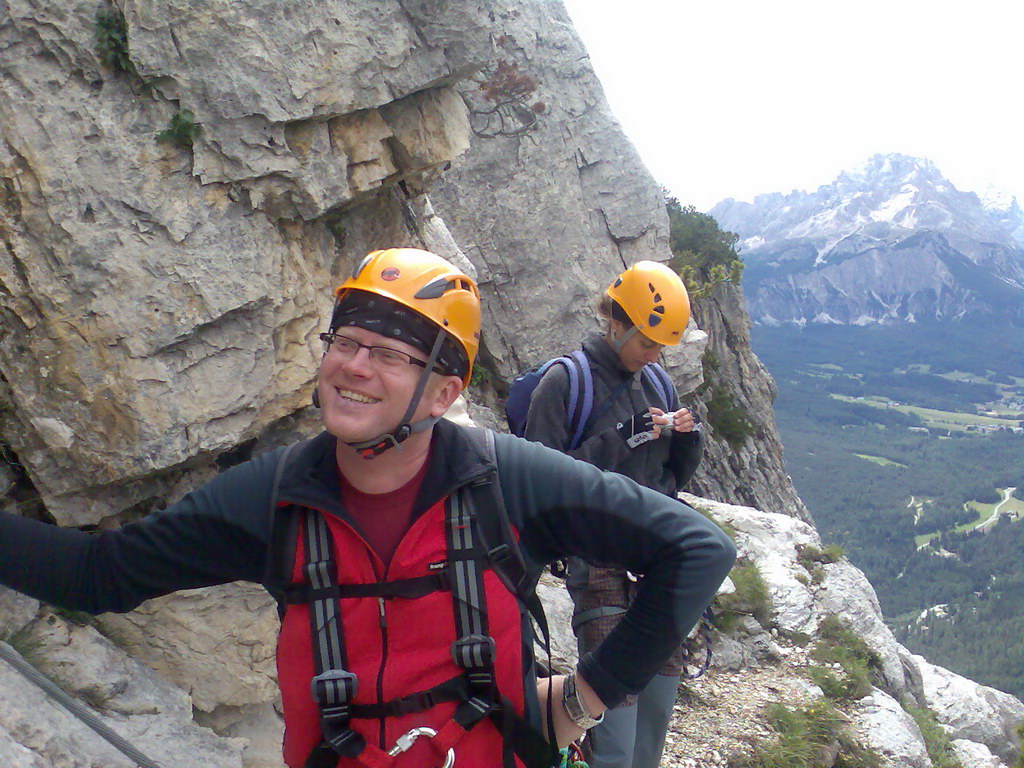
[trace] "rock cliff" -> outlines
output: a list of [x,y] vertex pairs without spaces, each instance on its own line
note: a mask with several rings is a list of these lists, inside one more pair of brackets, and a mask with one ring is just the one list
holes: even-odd
[[[83,1],[0,0],[0,455],[0,494],[4,509],[69,526],[108,527],[172,502],[225,467],[263,449],[317,431],[317,416],[308,405],[331,288],[364,253],[383,244],[424,246],[477,271],[485,298],[484,364],[493,382],[471,393],[476,418],[500,426],[500,418],[480,405],[497,403],[504,378],[555,353],[596,327],[593,300],[621,267],[642,258],[668,259],[668,227],[662,196],[612,116],[569,19],[559,3],[519,0],[498,4],[396,0],[241,1],[121,0],[109,6]],[[167,763],[279,768],[279,729],[273,673],[275,614],[267,595],[243,584],[155,599],[130,615],[84,622],[5,592],[0,598],[0,639],[7,639],[122,734]],[[725,286],[698,307],[687,341],[666,360],[683,393],[700,388],[711,349],[718,396],[729,397],[748,415],[754,432],[734,447],[714,435],[695,489],[720,503],[744,503],[813,539],[803,508],[784,472],[771,414],[772,382],[748,347],[748,321],[739,291]],[[121,765],[124,760],[0,663],[0,691],[14,706],[0,710],[0,754],[8,765]],[[814,628],[821,611],[782,564],[767,572],[779,597],[775,626]],[[836,610],[870,603],[867,582],[847,565],[828,587]],[[530,79],[529,99],[514,99],[500,114],[485,93],[505,72]],[[897,696],[909,689],[898,650],[885,646],[886,690]],[[759,642],[723,655],[746,670],[763,662],[764,633],[751,630]],[[1008,753],[1008,744],[964,728],[962,738]],[[883,630],[876,607],[862,630],[871,638]],[[101,58],[97,39],[117,53]],[[121,22],[129,45],[117,50]]]

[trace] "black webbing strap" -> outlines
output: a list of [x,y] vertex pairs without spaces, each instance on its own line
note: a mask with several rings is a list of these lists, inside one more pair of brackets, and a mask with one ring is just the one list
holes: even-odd
[[390,599],[394,598],[415,599],[437,591],[446,591],[450,589],[449,577],[446,569],[424,576],[391,581],[360,584],[349,584],[332,587],[325,590],[315,588],[310,583],[290,584],[283,589],[284,601],[288,604],[297,604],[310,603],[317,599],[330,596],[345,598],[353,598],[368,597]]
[[315,676],[311,679],[311,694],[318,707],[323,742],[312,750],[306,762],[306,768],[337,765],[338,755],[354,757],[366,747],[364,738],[349,727],[351,716],[351,702],[357,691],[357,677],[346,669],[347,664],[338,596],[337,567],[331,533],[324,517],[317,510],[307,509],[304,514],[303,529],[305,556],[304,570],[307,581],[318,596],[309,605],[309,615]]
[[585,438],[591,426],[597,423],[600,416],[604,414],[618,399],[622,393],[633,380],[633,376],[631,375],[624,379],[622,383],[615,388],[602,402],[601,405],[594,409],[585,426],[582,435]]
[[453,661],[463,669],[469,682],[470,697],[457,706],[453,718],[466,731],[484,718],[498,704],[494,668],[495,644],[488,631],[483,575],[486,562],[486,551],[480,538],[472,504],[467,504],[466,495],[460,492],[451,495],[445,500],[446,521],[447,559],[450,574],[456,639],[451,648]]
[[[487,550],[487,560],[502,583],[527,610],[540,631],[548,658],[548,670],[551,670],[550,635],[543,606],[536,592],[536,577],[531,576],[514,535],[501,492],[498,475],[497,471],[484,476],[460,491],[464,507],[469,509],[480,538],[479,545]],[[514,754],[527,766],[549,766],[558,764],[558,752],[555,748],[549,697],[548,704],[548,738],[516,714],[513,705],[504,698],[499,699],[499,706],[492,708],[488,715],[503,737],[503,766],[514,766]],[[467,429],[467,434],[489,464],[497,466],[493,432],[486,429]]]
[[471,695],[468,680],[464,674],[460,674],[427,690],[377,704],[354,704],[350,706],[351,717],[361,719],[375,719],[412,714],[425,711],[440,703],[452,701],[463,701]]
[[[467,488],[468,502],[476,509],[487,510],[484,514],[476,515],[484,545],[488,548],[487,559],[501,581],[523,604],[533,618],[542,634],[542,647],[550,653],[549,631],[542,603],[536,593],[537,578],[531,576],[518,545],[514,537],[496,471],[474,482]],[[494,433],[486,429],[467,429],[468,433],[477,447],[492,464],[496,465]]]
[[[524,719],[514,715],[513,704],[502,698],[501,707],[490,713],[490,718],[502,735],[503,741],[503,765],[514,765],[513,754],[518,757],[527,768],[548,768],[559,764],[559,752],[550,741]],[[506,716],[507,712],[513,716]]]
[[[550,658],[549,632],[543,609],[512,532],[496,477],[493,473],[446,499],[445,527],[448,565],[445,572],[385,584],[338,586],[333,540],[326,522],[317,510],[305,510],[302,523],[306,557],[303,571],[308,584],[295,586],[287,590],[296,603],[308,600],[315,676],[310,687],[320,712],[320,724],[324,739],[309,755],[304,768],[335,768],[339,756],[356,758],[366,746],[365,740],[348,726],[351,717],[386,717],[423,711],[443,701],[460,701],[453,718],[465,731],[489,717],[504,738],[503,765],[513,768],[516,755],[528,766],[548,766],[557,763],[557,753],[547,739],[516,713],[513,705],[498,694],[494,669],[495,643],[488,633],[483,574],[488,565],[527,609],[539,626]],[[431,689],[379,704],[352,705],[357,685],[355,676],[345,670],[346,656],[342,631],[340,598],[354,596],[415,597],[445,588],[451,589],[457,638],[452,647],[453,659],[465,672]],[[472,430],[473,440],[494,463],[493,434],[485,430]]]
[[283,620],[286,607],[282,597],[281,586],[286,585],[291,581],[295,555],[295,540],[297,536],[298,526],[295,516],[278,510],[278,504],[280,484],[290,455],[301,443],[294,443],[285,447],[279,457],[274,473],[268,507],[268,526],[270,533],[265,570],[264,582],[277,603],[279,616]]

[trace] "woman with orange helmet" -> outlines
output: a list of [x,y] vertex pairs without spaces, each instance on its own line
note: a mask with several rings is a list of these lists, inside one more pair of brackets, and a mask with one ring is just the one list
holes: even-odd
[[[604,469],[623,474],[642,485],[674,497],[697,469],[702,453],[702,432],[692,413],[679,405],[678,393],[657,361],[663,348],[682,341],[690,316],[689,297],[680,277],[665,265],[642,260],[618,275],[601,298],[597,309],[606,324],[603,334],[585,338],[582,347],[592,380],[591,409],[585,425],[566,418],[573,380],[586,380],[585,372],[575,374],[565,365],[551,365],[531,395],[524,436]],[[682,654],[679,650],[642,691],[606,713],[603,721],[592,730],[592,768],[658,768],[682,666]],[[622,568],[596,568],[579,559],[571,559],[568,586],[575,605],[573,624],[582,657],[595,650],[621,620],[637,591],[639,580]]]

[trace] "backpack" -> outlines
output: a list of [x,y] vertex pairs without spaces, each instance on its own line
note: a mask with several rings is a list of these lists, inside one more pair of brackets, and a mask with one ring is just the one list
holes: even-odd
[[[588,424],[595,415],[593,374],[588,360],[583,350],[576,350],[567,355],[553,358],[517,376],[511,383],[505,406],[506,416],[511,433],[524,437],[530,402],[534,391],[543,377],[553,365],[564,365],[569,378],[569,399],[566,409],[567,432],[572,436],[565,450],[574,450],[582,443]],[[659,395],[663,410],[670,411],[677,409],[678,402],[673,385],[666,371],[658,363],[650,363],[641,370],[644,377],[653,384]],[[597,414],[603,413],[619,395],[617,390],[597,409]]]

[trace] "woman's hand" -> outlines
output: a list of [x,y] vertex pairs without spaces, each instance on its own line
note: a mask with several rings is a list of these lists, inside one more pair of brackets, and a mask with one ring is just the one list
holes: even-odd
[[653,424],[654,412],[660,410],[652,408],[647,412],[641,411],[620,421],[615,428],[616,432],[623,440],[629,449],[633,449],[649,441],[657,439],[660,434],[660,427]]
[[667,436],[672,432],[690,432],[694,430],[695,424],[695,419],[691,411],[686,408],[680,408],[676,411],[667,413],[658,408],[651,407],[650,411],[655,420],[655,436]]
[[695,424],[695,418],[690,410],[686,408],[681,408],[675,412],[674,419],[674,431],[679,432],[688,432],[693,431]]
[[653,418],[654,426],[653,433],[655,438],[661,437],[663,433],[663,428],[671,428],[670,424],[670,420],[662,409],[653,406],[648,409]]

